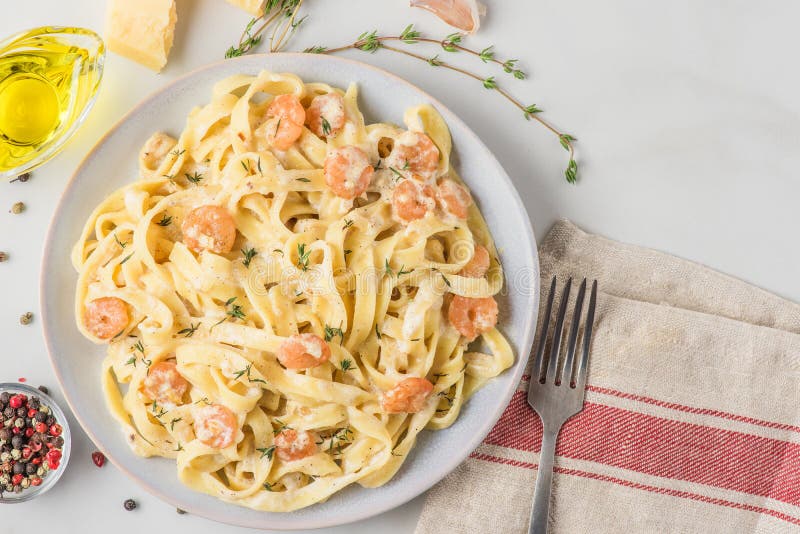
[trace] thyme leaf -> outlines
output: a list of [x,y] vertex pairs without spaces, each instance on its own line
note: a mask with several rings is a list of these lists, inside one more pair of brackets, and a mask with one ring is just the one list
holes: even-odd
[[188,338],[192,336],[199,327],[201,323],[198,322],[197,325],[190,323],[190,326],[179,331],[178,332],[179,335],[183,335]]
[[249,248],[245,249],[240,249],[244,257],[242,261],[243,261],[244,266],[249,268],[251,262],[257,253],[254,248]]

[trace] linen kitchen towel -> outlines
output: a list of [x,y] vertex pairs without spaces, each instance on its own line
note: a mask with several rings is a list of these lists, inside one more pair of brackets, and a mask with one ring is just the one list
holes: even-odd
[[[800,533],[800,306],[741,281],[683,259],[587,234],[566,220],[557,223],[540,246],[542,286],[548,288],[551,277],[598,280],[600,290],[584,410],[564,425],[558,444],[549,522],[551,533]],[[541,438],[541,422],[526,402],[527,372],[500,420],[472,456],[429,492],[415,534],[466,533],[527,534]]]

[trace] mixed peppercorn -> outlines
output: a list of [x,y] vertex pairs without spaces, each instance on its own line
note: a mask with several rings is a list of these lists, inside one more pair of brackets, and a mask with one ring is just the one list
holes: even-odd
[[61,425],[57,421],[49,407],[41,403],[39,397],[3,392],[0,396],[0,500],[4,492],[20,493],[31,486],[40,486],[48,472],[58,468],[61,461],[64,442]]

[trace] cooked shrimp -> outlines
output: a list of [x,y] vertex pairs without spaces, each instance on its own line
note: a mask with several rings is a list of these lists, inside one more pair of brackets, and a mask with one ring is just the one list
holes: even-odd
[[277,352],[277,359],[283,366],[289,369],[304,369],[318,366],[330,359],[331,353],[330,348],[327,343],[323,339],[316,335],[311,333],[304,333],[302,334],[294,335],[285,340],[280,346]]
[[306,113],[297,96],[290,94],[283,94],[275,96],[267,109],[267,117],[275,117],[288,120],[289,121],[301,125],[305,123]]
[[162,132],[156,132],[146,141],[140,152],[139,157],[140,166],[149,170],[156,170],[163,161],[166,156],[173,148],[177,143],[176,139]]
[[282,151],[288,150],[302,134],[306,115],[305,111],[297,97],[292,94],[282,94],[275,97],[267,109],[266,115],[268,119],[264,126],[268,142],[275,148]]
[[389,413],[415,413],[422,410],[434,387],[432,383],[425,378],[411,377],[403,380],[390,390],[384,393],[382,401],[383,410]]
[[222,207],[214,205],[205,205],[193,209],[184,219],[181,226],[184,243],[191,249],[197,252],[208,250],[220,254],[228,253],[232,249],[236,236],[236,226],[233,218],[227,210]]
[[306,123],[311,131],[320,137],[329,137],[334,136],[339,133],[344,126],[345,122],[345,111],[344,102],[342,96],[337,93],[328,93],[314,97],[306,112]]
[[359,148],[354,146],[344,146],[331,151],[327,156],[324,163],[324,174],[326,183],[336,196],[346,199],[352,199],[361,195],[367,188],[374,174],[374,169],[370,164],[367,154]]
[[190,385],[188,381],[178,372],[176,363],[167,361],[162,361],[150,366],[146,377],[143,381],[141,391],[146,397],[163,405],[180,405],[185,394],[188,390]]
[[468,263],[463,267],[459,274],[462,276],[474,278],[482,278],[486,273],[490,265],[490,259],[488,251],[486,248],[477,244],[474,247],[474,252],[472,257]]
[[493,328],[497,324],[498,308],[497,303],[493,297],[473,298],[454,295],[448,310],[448,320],[453,327],[470,341],[474,340],[477,336]]
[[84,314],[84,323],[88,331],[98,338],[103,339],[111,339],[123,331],[127,326],[130,320],[127,305],[123,300],[116,297],[103,297],[90,301],[86,306]]
[[392,151],[387,160],[387,165],[399,170],[403,170],[426,177],[431,176],[437,170],[439,159],[439,150],[427,134],[411,131],[406,131],[398,137],[393,146]]
[[297,140],[302,134],[303,126],[286,119],[273,117],[265,122],[264,127],[268,143],[276,149],[282,151],[288,150]]
[[236,415],[228,408],[222,405],[215,404],[196,408],[194,414],[194,431],[197,438],[206,445],[218,449],[222,449],[234,443],[238,422]]
[[314,454],[318,451],[315,438],[312,433],[305,431],[299,431],[288,428],[283,428],[274,438],[275,451],[278,457],[284,461],[292,461],[301,459]]
[[437,199],[442,208],[447,212],[460,219],[465,219],[468,214],[468,208],[472,202],[471,196],[466,188],[452,180],[446,179],[439,182],[437,194]]
[[394,190],[392,197],[392,205],[395,216],[402,222],[407,223],[424,217],[427,213],[435,208],[435,193],[431,186],[421,183],[413,179],[406,179],[399,183]]

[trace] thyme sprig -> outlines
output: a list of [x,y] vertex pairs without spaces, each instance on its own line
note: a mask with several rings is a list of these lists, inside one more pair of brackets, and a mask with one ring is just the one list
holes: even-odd
[[271,461],[275,450],[275,446],[273,444],[273,446],[261,448],[256,448],[256,452],[257,451],[261,453],[260,459],[266,458]]
[[305,0],[268,0],[261,15],[250,20],[241,34],[238,45],[229,47],[225,53],[225,58],[237,57],[245,54],[260,43],[266,30],[272,26],[272,32],[269,38],[270,52],[278,52],[307,17],[297,17],[300,8]]
[[229,319],[239,319],[243,320],[247,317],[245,313],[242,309],[242,306],[234,303],[237,297],[231,297],[224,303],[226,316],[213,325],[209,331],[213,329],[213,328]]
[[251,375],[252,361],[245,368],[234,373],[234,379],[238,379],[237,380],[243,376],[250,382],[262,383],[266,384],[265,380],[257,378],[252,378]]
[[439,54],[427,57],[386,43],[394,41],[409,45],[424,43],[437,45],[444,51],[449,53],[462,52],[475,56],[485,63],[491,63],[500,66],[504,72],[518,79],[525,79],[528,75],[519,68],[517,59],[503,59],[496,56],[493,45],[477,50],[472,49],[462,44],[463,36],[457,33],[451,34],[441,39],[423,37],[419,32],[413,29],[413,25],[409,25],[398,35],[379,35],[377,31],[363,32],[354,42],[338,47],[314,46],[304,49],[305,53],[330,54],[352,49],[372,53],[382,49],[404,55],[427,63],[433,67],[442,67],[459,73],[480,82],[487,90],[495,91],[521,111],[526,120],[534,120],[543,126],[557,137],[560,143],[568,153],[568,163],[564,171],[564,175],[568,183],[575,183],[577,179],[578,167],[575,157],[574,143],[577,139],[571,135],[561,131],[538,115],[543,111],[534,104],[526,105],[512,95],[498,83],[494,76],[483,76],[472,71],[453,65],[442,59]]

